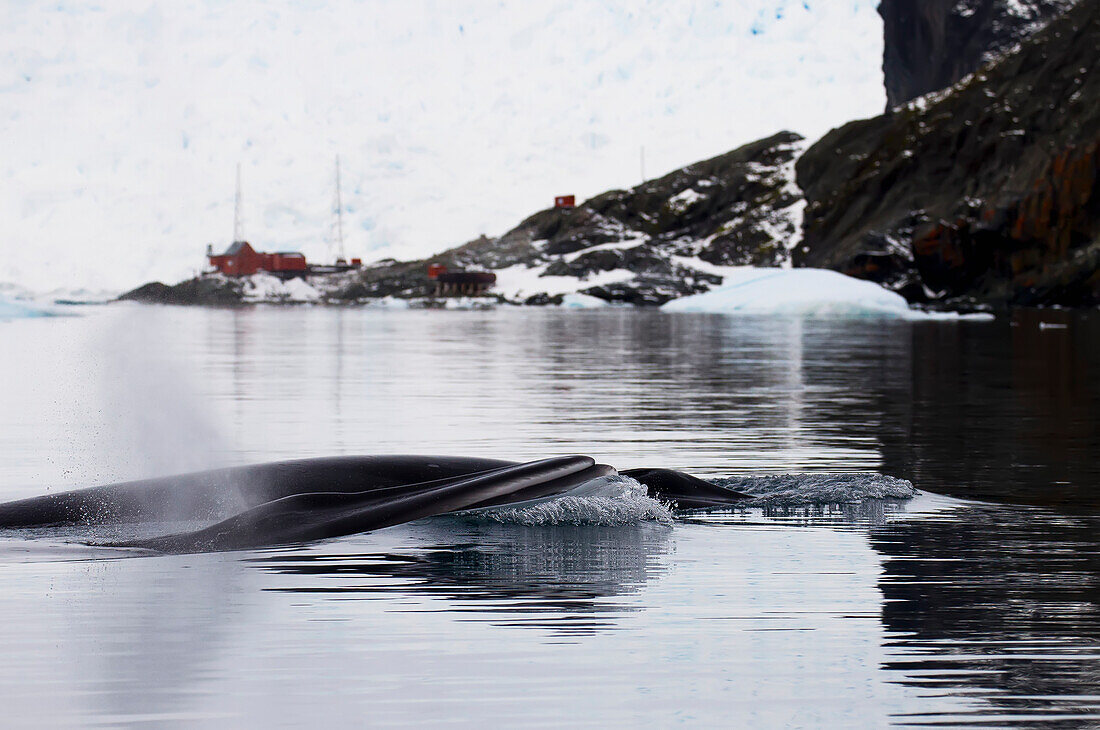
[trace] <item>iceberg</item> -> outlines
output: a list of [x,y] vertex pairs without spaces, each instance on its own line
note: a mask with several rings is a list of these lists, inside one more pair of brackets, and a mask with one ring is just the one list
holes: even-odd
[[609,306],[608,302],[593,296],[576,292],[564,295],[560,306],[569,309],[591,309],[604,308]]
[[874,283],[847,276],[831,270],[806,268],[794,269],[740,267],[723,270],[723,285],[707,292],[670,301],[661,308],[669,312],[687,312],[824,317],[878,317],[914,319],[960,318],[952,313],[946,317],[911,309],[903,297]]
[[51,316],[51,312],[36,307],[28,303],[0,297],[0,321],[21,318]]

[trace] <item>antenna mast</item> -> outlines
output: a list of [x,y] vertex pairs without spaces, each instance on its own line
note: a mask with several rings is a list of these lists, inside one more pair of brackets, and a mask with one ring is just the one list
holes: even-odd
[[338,260],[342,262],[345,261],[344,241],[343,235],[342,216],[341,179],[340,178],[340,162],[339,157],[337,154],[335,168],[335,192],[334,209],[335,217],[334,221],[335,231],[335,241],[337,248]]
[[242,197],[241,174],[241,166],[238,161],[236,172],[236,186],[235,203],[234,226],[233,242],[244,241],[243,230]]

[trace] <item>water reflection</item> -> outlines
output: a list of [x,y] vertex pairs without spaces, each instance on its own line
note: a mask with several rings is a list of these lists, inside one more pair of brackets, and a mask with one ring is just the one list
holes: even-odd
[[0,642],[11,660],[0,663],[0,690],[7,722],[60,726],[86,725],[90,716],[107,725],[158,724],[212,719],[195,709],[194,697],[210,690],[210,675],[223,661],[251,614],[239,597],[255,589],[249,575],[231,555],[205,555],[174,558],[104,559],[111,552],[60,545],[39,547],[36,560],[0,565],[7,588],[0,611],[8,620],[0,623]]
[[[45,706],[62,726],[88,716],[115,724],[222,712],[274,725],[287,720],[267,697],[300,698],[298,724],[339,724],[365,716],[434,724],[475,716],[487,693],[500,722],[530,720],[532,709],[575,708],[574,720],[729,720],[731,707],[772,724],[858,724],[889,715],[898,723],[1099,724],[1100,466],[1100,315],[1023,311],[991,323],[843,322],[614,311],[377,312],[315,308],[222,311],[119,307],[6,329],[5,374],[14,386],[0,392],[0,491],[7,500],[66,486],[141,477],[100,434],[117,414],[89,384],[116,373],[87,353],[123,345],[104,335],[124,325],[142,333],[141,348],[187,353],[180,365],[197,374],[194,395],[157,373],[127,386],[225,413],[218,462],[239,463],[339,453],[449,453],[526,459],[579,451],[620,466],[671,466],[714,477],[804,471],[878,471],[909,479],[921,490],[996,501],[1053,505],[1057,511],[969,504],[940,511],[885,503],[735,512],[692,519],[673,528],[524,527],[431,522],[296,550],[227,556],[106,561],[9,559],[2,545],[0,701],[11,718],[41,718]],[[195,444],[176,438],[171,447],[194,453]],[[551,668],[532,680],[531,664]]]
[[[654,524],[612,527],[567,525],[535,526],[484,524],[469,525],[455,518],[442,518],[408,528],[419,544],[414,548],[398,548],[376,553],[349,550],[355,540],[315,546],[306,550],[249,559],[266,573],[284,578],[266,589],[282,592],[324,596],[337,599],[393,599],[403,596],[427,596],[449,603],[440,610],[477,614],[493,625],[545,629],[557,634],[584,635],[614,629],[626,613],[641,610],[640,604],[621,601],[661,575],[665,568],[662,559],[668,549],[671,528]],[[405,611],[398,602],[392,611]],[[417,603],[413,611],[424,610]]]
[[952,694],[969,699],[968,715],[903,717],[898,720],[956,724],[979,723],[1031,724],[1040,721],[1078,726],[1082,718],[1100,722],[1100,547],[1096,542],[1100,517],[1067,517],[1045,510],[1021,507],[973,506],[935,518],[896,522],[871,530],[871,544],[884,558],[880,588],[883,594],[882,620],[888,633],[886,670],[896,674],[898,682],[923,690],[928,697]]
[[[903,475],[924,489],[979,499],[1057,506],[1065,512],[1100,511],[1100,418],[1100,381],[1093,376],[1100,368],[1100,317],[1093,313],[1025,311],[982,327],[947,328],[926,326],[912,328],[911,380],[881,404],[884,469],[889,473]],[[1064,329],[1044,326],[1055,318],[1067,325]]]
[[923,499],[915,506],[908,501],[885,499],[868,499],[858,503],[801,505],[795,506],[769,506],[747,509],[738,509],[721,512],[705,512],[689,513],[680,518],[682,522],[700,524],[758,524],[824,527],[847,530],[864,530],[869,526],[880,525],[921,512],[925,508]]

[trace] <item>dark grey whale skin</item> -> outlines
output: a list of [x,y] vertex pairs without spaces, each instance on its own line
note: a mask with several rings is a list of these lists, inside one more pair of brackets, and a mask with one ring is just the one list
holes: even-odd
[[508,461],[460,457],[396,456],[350,456],[317,458],[259,464],[147,479],[41,496],[0,505],[0,527],[15,527],[82,524],[114,524],[130,522],[200,520],[232,515],[282,497],[315,492],[362,492],[472,474],[516,464]]
[[636,468],[620,471],[622,475],[628,476],[647,486],[649,496],[670,503],[677,509],[711,509],[734,505],[751,496],[716,485],[683,472],[661,468]]
[[[616,470],[585,456],[558,457],[525,463],[465,457],[415,456],[349,456],[278,462],[121,483],[0,504],[0,528],[186,520],[219,520],[214,525],[192,532],[114,543],[118,547],[136,547],[171,553],[234,550],[318,540],[377,529],[448,512],[510,504],[561,494],[594,478],[616,474]],[[745,496],[679,472],[662,469],[642,469],[624,472],[644,483],[649,495],[683,508],[729,506]]]

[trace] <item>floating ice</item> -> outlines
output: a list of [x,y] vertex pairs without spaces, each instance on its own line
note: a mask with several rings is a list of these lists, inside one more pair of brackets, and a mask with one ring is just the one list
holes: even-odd
[[561,307],[575,309],[586,309],[603,308],[609,306],[608,302],[593,296],[579,293],[571,293],[565,295],[562,300]]
[[[671,312],[697,312],[747,314],[751,315],[770,314],[798,316],[885,317],[907,319],[956,319],[961,316],[953,313],[928,313],[911,309],[903,297],[876,284],[824,269],[789,269],[745,267],[724,270],[722,286],[708,292],[675,300],[664,305],[662,309]],[[992,315],[980,315],[991,319]]]
[[364,300],[365,305],[371,308],[377,309],[398,310],[406,310],[410,308],[409,300],[397,298],[392,296],[387,296],[381,298]]
[[0,321],[20,318],[52,316],[51,312],[29,303],[5,298],[0,298]]

